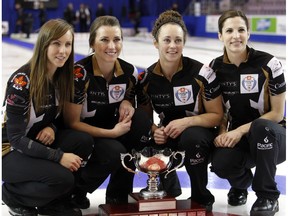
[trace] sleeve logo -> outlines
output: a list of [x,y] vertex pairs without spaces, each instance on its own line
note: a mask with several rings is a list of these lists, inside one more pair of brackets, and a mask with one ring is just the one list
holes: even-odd
[[28,89],[29,87],[29,80],[28,76],[24,73],[19,73],[17,74],[13,77],[13,78],[11,82],[13,83],[13,88],[18,89],[16,90],[21,90],[22,92],[23,88],[24,88]]

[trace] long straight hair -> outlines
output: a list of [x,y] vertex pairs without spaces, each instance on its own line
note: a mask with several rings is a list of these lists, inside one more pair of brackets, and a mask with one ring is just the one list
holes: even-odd
[[42,26],[39,33],[34,49],[32,57],[29,61],[31,69],[30,80],[30,100],[32,100],[34,104],[36,111],[40,111],[42,106],[47,104],[48,100],[47,95],[49,91],[49,84],[48,69],[47,65],[48,59],[47,55],[49,44],[50,46],[51,41],[59,39],[61,37],[69,31],[71,32],[73,37],[72,42],[72,48],[71,53],[69,57],[65,63],[63,67],[57,69],[52,79],[53,84],[57,90],[56,96],[58,100],[59,104],[58,108],[59,112],[63,110],[65,105],[65,101],[69,101],[73,100],[74,87],[73,78],[74,50],[74,34],[73,27],[65,21],[61,19],[51,19]]

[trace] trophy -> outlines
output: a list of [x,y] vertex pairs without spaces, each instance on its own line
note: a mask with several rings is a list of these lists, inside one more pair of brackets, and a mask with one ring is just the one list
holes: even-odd
[[[167,194],[165,191],[158,188],[159,182],[158,178],[159,174],[166,173],[164,177],[165,179],[168,174],[174,171],[179,168],[183,164],[185,155],[185,151],[178,151],[174,152],[167,148],[160,150],[155,149],[151,147],[145,147],[144,149],[138,152],[136,150],[132,150],[132,155],[129,153],[121,154],[121,162],[124,168],[130,172],[137,173],[133,170],[125,165],[124,159],[129,156],[129,161],[133,160],[134,163],[137,169],[140,171],[148,174],[147,187],[140,190],[140,195],[143,199],[158,198],[164,198]],[[177,159],[178,153],[181,157],[181,160],[179,164],[172,168],[173,159]]]
[[[128,203],[121,205],[103,204],[99,205],[99,211],[100,215],[107,216],[117,215],[121,216],[134,215],[169,215],[206,215],[206,211],[204,207],[188,199],[182,200],[178,200],[174,197],[167,195],[165,191],[158,188],[158,180],[159,174],[165,174],[163,178],[166,178],[168,174],[176,170],[184,163],[185,151],[178,151],[174,152],[167,148],[162,150],[158,150],[151,147],[146,147],[140,151],[132,150],[132,153],[121,154],[121,162],[124,168],[131,172],[138,173],[125,165],[125,161],[133,161],[137,169],[142,172],[148,174],[147,187],[140,190],[140,193],[130,193],[128,197]],[[173,162],[175,158],[176,162],[174,164]]]

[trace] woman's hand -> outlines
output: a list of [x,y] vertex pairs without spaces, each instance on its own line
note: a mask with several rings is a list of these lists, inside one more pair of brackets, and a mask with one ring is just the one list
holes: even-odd
[[55,138],[55,134],[54,130],[50,127],[46,127],[43,129],[37,134],[36,139],[37,140],[46,145],[50,145],[54,142]]
[[135,109],[129,101],[125,100],[123,100],[120,105],[119,110],[119,122],[124,121],[122,120],[128,117],[131,119],[133,117],[135,110]]
[[167,142],[168,137],[164,131],[164,127],[162,125],[162,127],[155,129],[154,132],[153,136],[155,143],[159,145],[164,144]]
[[214,139],[214,143],[216,147],[225,147],[232,148],[240,141],[242,137],[242,133],[240,131],[236,130],[231,130],[231,131],[223,133],[219,135]]
[[172,121],[165,127],[164,131],[166,135],[173,139],[177,138],[187,127],[186,120],[185,118],[181,119],[177,119]]
[[60,161],[60,164],[68,169],[72,172],[77,171],[81,166],[82,158],[81,158],[78,156],[72,153],[64,153]]
[[132,122],[130,116],[128,116],[125,118],[120,122],[118,122],[112,130],[113,130],[113,134],[114,134],[113,138],[116,138],[125,134],[130,131]]

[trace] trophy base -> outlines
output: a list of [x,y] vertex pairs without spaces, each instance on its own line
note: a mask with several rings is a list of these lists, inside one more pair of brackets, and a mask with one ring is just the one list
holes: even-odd
[[130,195],[129,193],[128,202],[130,203],[134,203],[138,205],[138,211],[140,212],[144,211],[167,210],[172,209],[176,209],[176,200],[174,197],[166,196],[162,198],[154,198],[146,199],[141,196],[140,197],[140,193],[131,193]]
[[197,204],[198,203],[191,202],[191,200],[177,200],[176,203],[176,209],[156,210],[144,211],[140,212],[138,209],[138,205],[135,203],[130,203],[122,205],[115,205],[103,204],[99,205],[99,215],[102,216],[129,216],[133,215],[158,216],[182,215],[201,216],[206,216],[206,212],[204,208]]
[[[136,203],[131,203],[120,205],[103,204],[99,205],[99,216],[133,216],[131,215],[140,216],[238,216],[240,215],[226,213],[214,212],[206,212],[206,211],[203,207],[198,204],[193,202],[190,200],[177,200],[176,203],[176,209],[164,210],[144,211],[140,212]],[[95,215],[88,215],[91,216],[97,216]]]
[[152,198],[160,199],[166,196],[167,194],[164,190],[160,190],[152,192],[153,191],[149,191],[146,187],[145,189],[140,190],[140,196],[144,198],[145,199],[154,199]]
[[[187,200],[177,200],[173,197],[166,196],[162,199],[156,199],[146,200],[142,197],[141,197],[139,193],[131,193],[129,196],[129,203],[120,205],[106,204],[101,204],[98,209],[100,216],[129,216],[133,215],[138,216],[238,216],[240,215],[226,213],[214,212],[206,212],[205,208],[197,203],[194,202],[189,199]],[[145,203],[149,203],[150,206],[156,207],[156,209],[150,208],[146,208]],[[143,204],[142,207],[147,209],[140,211],[139,207]],[[166,208],[163,209],[163,201],[164,201]],[[174,202],[175,206],[170,209]],[[89,216],[98,216],[96,215],[86,215]],[[168,202],[171,206],[167,206]],[[158,205],[153,205],[156,203]],[[162,204],[159,203],[162,202]]]

